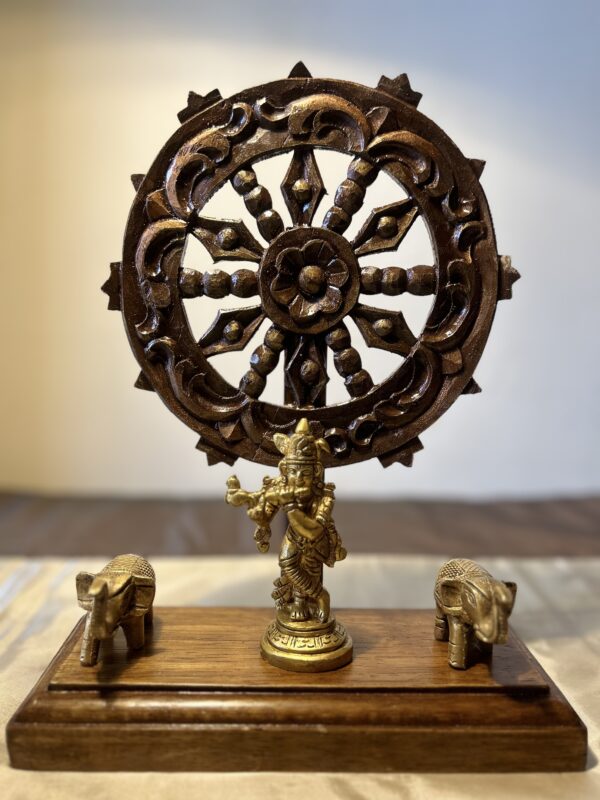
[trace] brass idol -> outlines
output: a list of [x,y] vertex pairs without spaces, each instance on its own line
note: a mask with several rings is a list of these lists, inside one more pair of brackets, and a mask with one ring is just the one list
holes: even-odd
[[516,592],[516,584],[495,579],[481,566],[468,559],[454,559],[445,563],[438,572],[434,592],[436,611],[434,634],[437,640],[448,641],[448,664],[457,669],[465,669],[478,660],[491,654],[493,644],[506,644],[508,629],[508,618],[513,609]]
[[97,574],[81,572],[77,575],[76,586],[79,605],[87,611],[81,648],[80,663],[85,666],[92,666],[97,663],[101,641],[111,639],[117,627],[122,626],[129,649],[141,649],[145,642],[145,626],[152,624],[152,605],[155,593],[155,576],[152,566],[139,555],[128,554],[115,557]]
[[261,643],[261,653],[271,664],[288,670],[313,672],[333,670],[352,661],[352,641],[342,626],[331,613],[329,592],[323,587],[323,564],[332,567],[347,556],[332,517],[335,484],[323,482],[324,470],[320,455],[331,451],[326,441],[311,434],[307,419],[302,418],[290,436],[278,433],[273,436],[274,443],[283,456],[279,464],[279,477],[264,477],[262,489],[256,492],[243,491],[236,476],[228,478],[226,502],[234,506],[247,505],[248,515],[256,524],[254,538],[260,552],[268,552],[271,535],[271,522],[279,510],[287,516],[287,527],[279,553],[280,577],[275,580],[272,595],[276,605],[276,617],[266,630]]

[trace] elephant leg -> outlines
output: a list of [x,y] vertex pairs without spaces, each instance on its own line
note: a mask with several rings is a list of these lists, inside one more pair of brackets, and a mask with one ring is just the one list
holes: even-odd
[[122,622],[122,626],[125,636],[128,648],[136,650],[142,648],[145,642],[144,617],[143,615],[130,617],[128,620]]
[[449,634],[448,624],[446,616],[439,607],[437,607],[434,628],[434,638],[439,641],[448,641]]
[[80,663],[85,666],[92,666],[97,663],[99,654],[100,640],[94,637],[91,630],[92,622],[90,613],[87,613],[80,654]]
[[468,653],[468,636],[467,625],[462,623],[454,617],[448,617],[449,631],[448,661],[450,666],[457,669],[464,669],[467,667]]
[[145,614],[144,617],[144,627],[148,627],[152,626],[153,622],[153,609],[149,608]]

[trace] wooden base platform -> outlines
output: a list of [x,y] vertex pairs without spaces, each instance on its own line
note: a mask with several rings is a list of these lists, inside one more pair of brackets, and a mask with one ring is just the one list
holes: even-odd
[[354,662],[334,672],[316,674],[281,671],[260,658],[259,641],[274,612],[267,608],[155,608],[155,624],[142,653],[128,654],[121,631],[103,650],[97,667],[81,667],[78,661],[83,619],[75,628],[34,689],[7,725],[7,740],[12,765],[17,768],[47,770],[228,771],[398,771],[453,772],[564,771],[585,769],[588,733],[580,719],[519,639],[511,632],[507,645],[494,648],[493,658],[466,671],[451,670],[446,661],[447,645],[433,639],[433,611],[401,610],[340,610],[335,612],[354,640]]

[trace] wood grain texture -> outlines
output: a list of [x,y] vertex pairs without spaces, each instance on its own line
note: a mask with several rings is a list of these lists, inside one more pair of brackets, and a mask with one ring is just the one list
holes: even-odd
[[[118,640],[110,655],[96,668],[73,667],[81,633],[80,622],[6,729],[12,766],[30,769],[114,770],[279,770],[481,772],[583,770],[587,745],[586,728],[545,673],[514,634],[505,647],[497,648],[491,665],[480,665],[467,672],[451,671],[445,663],[445,644],[432,640],[432,611],[346,611],[339,614],[355,639],[355,662],[340,671],[314,676],[280,671],[260,660],[256,635],[270,619],[269,609],[156,608],[158,624],[145,656],[129,658]],[[378,637],[383,630],[397,631],[397,636]]]
[[155,610],[155,622],[143,655],[127,652],[124,636],[120,630],[96,667],[81,669],[77,640],[49,683],[53,690],[121,687],[125,689],[162,688],[196,689],[205,688],[230,690],[250,688],[289,691],[299,688],[316,690],[440,690],[507,691],[548,692],[547,682],[513,633],[509,645],[496,648],[491,664],[482,663],[465,672],[450,669],[447,664],[447,644],[433,640],[433,612],[422,610],[341,610],[336,615],[353,637],[355,654],[353,662],[345,668],[325,674],[298,673],[289,675],[260,658],[259,641],[275,613],[272,609],[190,608],[163,608]]

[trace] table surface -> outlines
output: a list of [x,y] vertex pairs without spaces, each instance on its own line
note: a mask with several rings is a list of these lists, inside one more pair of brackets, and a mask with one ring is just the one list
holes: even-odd
[[[48,773],[24,772],[10,769],[5,746],[0,754],[0,784],[4,800],[92,796],[96,799],[144,796],[144,800],[188,795],[216,798],[260,798],[284,794],[287,800],[311,796],[322,798],[445,798],[493,798],[498,797],[555,799],[600,797],[600,768],[596,763],[600,747],[600,558],[562,559],[484,558],[480,562],[500,578],[515,580],[519,588],[512,624],[588,726],[590,751],[587,772],[567,774],[467,775],[292,773]],[[75,601],[74,577],[82,569],[96,571],[106,559],[28,559],[15,557],[0,559],[0,711],[2,729],[82,614]],[[159,558],[151,559],[157,573],[157,605],[269,605],[271,581],[277,575],[276,556]],[[431,589],[441,557],[370,555],[351,556],[327,575],[327,584],[336,607],[429,608],[432,604]]]
[[[335,520],[348,552],[354,554],[393,553],[443,556],[449,550],[464,557],[509,555],[522,557],[555,556],[600,556],[600,496],[535,500],[458,501],[425,499],[399,500],[341,498],[336,502]],[[217,499],[40,496],[0,492],[0,556],[43,556],[74,557],[119,552],[124,546],[131,551],[173,556],[196,555],[249,555],[257,553],[251,526],[245,514]],[[273,536],[284,531],[285,519],[276,516],[273,522]]]

